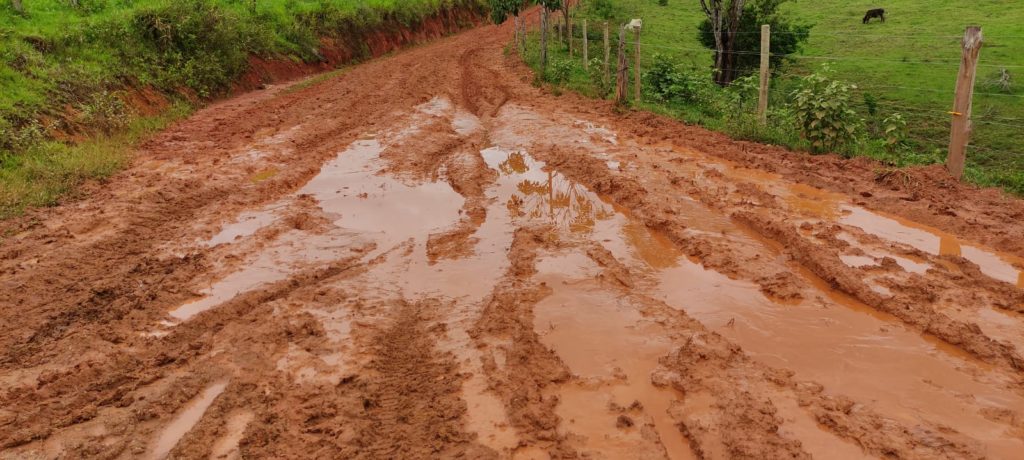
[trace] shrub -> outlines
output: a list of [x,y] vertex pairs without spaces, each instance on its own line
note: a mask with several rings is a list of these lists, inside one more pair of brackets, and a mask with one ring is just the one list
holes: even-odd
[[882,125],[885,138],[885,148],[891,152],[905,145],[907,135],[906,131],[907,127],[907,122],[900,113],[893,113],[887,117],[882,121]]
[[591,85],[596,90],[598,97],[605,98],[610,94],[615,82],[615,74],[609,75],[609,80],[605,82],[605,77],[603,67],[603,60],[600,58],[592,58],[589,63],[589,68],[588,75]]
[[802,135],[810,144],[812,151],[819,152],[834,151],[855,141],[857,133],[863,123],[851,106],[851,94],[855,86],[830,79],[828,66],[824,66],[822,70],[801,78],[797,90],[792,93],[793,107]]
[[653,63],[644,75],[646,91],[659,101],[671,103],[706,104],[711,102],[717,89],[703,73],[683,70],[679,65],[664,55],[656,54],[653,58]]
[[572,74],[576,66],[575,61],[568,59],[557,59],[549,67],[546,74],[547,80],[552,83],[559,84],[563,84],[567,82]]
[[89,127],[108,134],[127,126],[131,120],[131,114],[126,104],[117,94],[105,90],[93,94],[88,102],[81,106],[81,121]]

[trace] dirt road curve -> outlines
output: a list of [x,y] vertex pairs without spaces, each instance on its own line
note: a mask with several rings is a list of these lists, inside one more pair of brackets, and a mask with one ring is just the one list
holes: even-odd
[[529,84],[530,75],[502,52],[511,30],[485,27],[360,66],[312,87],[277,86],[214,105],[159,135],[141,149],[134,165],[83,200],[5,224],[0,262],[0,458],[712,458],[1021,458],[1024,447],[1024,204],[997,194],[960,188],[936,171],[886,172],[872,164],[786,153],[640,113],[617,115],[603,102],[546,94]]

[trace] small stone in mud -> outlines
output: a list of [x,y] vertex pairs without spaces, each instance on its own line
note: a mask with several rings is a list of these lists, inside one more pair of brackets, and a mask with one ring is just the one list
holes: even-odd
[[622,414],[617,418],[616,423],[616,427],[622,429],[633,427],[635,423],[629,416]]

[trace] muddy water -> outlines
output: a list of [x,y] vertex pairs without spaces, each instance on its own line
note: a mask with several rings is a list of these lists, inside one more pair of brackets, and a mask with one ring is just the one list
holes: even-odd
[[[642,287],[735,341],[763,363],[796,371],[798,377],[823,383],[827,391],[850,396],[891,417],[916,423],[931,422],[949,425],[984,442],[993,454],[1006,454],[1024,448],[1024,443],[1005,434],[1007,426],[985,418],[979,411],[986,408],[1024,407],[1021,397],[1001,389],[1005,381],[981,382],[969,375],[983,374],[981,365],[960,355],[953,355],[888,317],[820,285],[817,298],[795,305],[782,305],[764,297],[754,284],[733,280],[697,265],[681,255],[667,238],[648,229],[623,210],[535,160],[521,147],[493,147],[482,150],[479,158],[498,175],[486,188],[486,219],[470,224],[462,211],[466,202],[445,180],[445,170],[430,181],[411,181],[382,173],[382,155],[428,125],[422,120],[402,130],[370,135],[351,144],[295,194],[312,196],[333,227],[327,231],[287,230],[265,246],[253,261],[204,290],[204,297],[171,312],[173,317],[183,321],[263,283],[280,280],[300,269],[351,255],[350,247],[374,243],[377,249],[365,255],[364,261],[380,256],[356,282],[367,292],[407,299],[437,297],[453,303],[447,313],[448,338],[437,346],[454,354],[469,377],[463,385],[470,428],[480,435],[480,442],[500,452],[510,452],[519,444],[500,403],[487,389],[477,352],[465,332],[479,315],[479,306],[509,264],[506,256],[515,227],[532,222],[552,223],[569,241],[601,243],[642,276]],[[650,373],[671,349],[671,332],[641,316],[628,297],[594,280],[599,267],[579,250],[548,255],[539,259],[537,280],[552,286],[553,294],[535,306],[535,326],[545,344],[554,349],[579,378],[559,389],[561,428],[581,451],[615,457],[692,458],[692,453],[668,413],[683,397],[650,384]],[[755,247],[758,243],[724,217],[683,196],[678,205],[690,231],[724,235]],[[838,441],[808,418],[795,402],[778,396],[786,431],[820,453]],[[856,225],[859,214],[810,189],[795,187],[781,195],[794,207]],[[261,212],[243,214],[206,244],[239,243],[278,222],[279,202]],[[467,137],[484,129],[480,121],[437,98],[417,109],[429,117],[450,119],[452,130]],[[463,255],[433,259],[427,256],[431,237],[460,227],[470,225]],[[574,126],[583,144],[592,139],[618,147],[615,133],[581,121]],[[846,257],[850,265],[874,265],[882,254]],[[309,369],[284,367],[301,381],[310,378]],[[917,272],[923,264],[906,258],[899,263]],[[454,153],[459,161],[473,162],[475,152]],[[922,245],[944,242],[915,235]],[[1014,320],[994,316],[990,321],[1012,325]],[[958,244],[961,253],[971,253],[974,246]],[[607,156],[611,170],[623,165]],[[644,435],[645,429],[656,434],[657,442]],[[493,133],[497,139],[509,139],[508,133]],[[684,401],[687,406],[698,407],[700,401]],[[520,122],[532,115],[519,113]]]
[[948,255],[962,257],[978,265],[983,273],[995,279],[1024,288],[1021,282],[1024,278],[1024,259],[965,242],[954,236],[934,228],[895,216],[886,215],[854,206],[842,206],[844,215],[838,220],[845,224],[855,226],[884,239],[905,244],[934,255]]
[[175,446],[182,437],[197,424],[207,410],[227,386],[227,382],[212,384],[186,405],[164,429],[155,440],[146,458],[155,460],[164,459]]
[[[695,458],[668,414],[669,406],[681,396],[671,390],[657,388],[650,382],[650,375],[657,365],[658,359],[672,349],[664,330],[649,322],[645,322],[637,310],[615,294],[602,288],[593,278],[599,268],[591,261],[562,257],[559,262],[544,265],[537,278],[554,289],[554,293],[535,307],[535,325],[544,343],[553,349],[582,381],[561,389],[559,411],[568,432],[586,439],[580,443],[581,450],[598,452],[610,458],[645,457],[655,458],[660,447],[644,441],[639,427],[652,423],[669,459]],[[565,277],[563,267],[575,272],[581,264],[590,271],[582,277]],[[621,413],[609,407],[628,408],[638,401],[638,409]],[[618,421],[620,416],[629,417],[634,426],[623,426]]]
[[[984,375],[988,367],[952,347],[927,339],[903,326],[901,322],[833,290],[805,270],[791,267],[818,287],[818,296],[797,305],[782,305],[764,297],[753,283],[738,281],[705,269],[684,257],[663,237],[641,225],[617,222],[617,217],[599,220],[593,228],[593,240],[603,241],[619,259],[647,269],[655,281],[652,287],[669,305],[679,308],[741,345],[743,349],[767,364],[796,371],[798,378],[821,382],[829,392],[851,396],[882,413],[914,425],[921,423],[936,423],[951,426],[983,442],[993,455],[1009,456],[1024,449],[1024,442],[1008,434],[1008,425],[985,418],[982,411],[1024,407],[1024,398],[1006,389],[1011,383],[996,377],[972,377]],[[834,218],[892,238],[905,238],[894,229],[872,225],[875,217],[866,218],[868,211],[839,202],[835,195],[805,186],[789,185],[765,173],[745,178],[759,182],[776,181],[769,186],[791,206],[822,218]],[[689,231],[738,235],[746,233],[698,203],[683,200]],[[493,134],[496,139],[527,144],[524,133],[557,131],[537,116],[510,110],[503,112],[515,122],[515,132]],[[1018,276],[1003,257],[980,257],[972,250],[973,261],[985,264],[989,275],[1006,280]],[[917,231],[916,238],[933,252],[939,251],[939,236]],[[923,263],[904,258],[899,260],[910,270],[921,271]],[[566,141],[588,147],[588,141],[566,134]],[[876,259],[866,257],[849,260],[856,264],[876,264]],[[587,340],[583,331],[566,342]],[[726,175],[733,171],[725,164],[721,169]],[[884,286],[874,285],[884,295],[888,290]],[[593,352],[583,356],[612,356]],[[771,255],[771,248],[762,246],[762,251]],[[1004,317],[992,320],[1010,324]],[[603,147],[593,148],[600,156]],[[982,253],[994,253],[971,246]]]

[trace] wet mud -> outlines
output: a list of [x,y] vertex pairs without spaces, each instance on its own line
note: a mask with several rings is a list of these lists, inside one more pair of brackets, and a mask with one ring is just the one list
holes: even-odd
[[[1012,214],[1022,203],[1004,197],[1005,207],[996,213],[993,193],[953,186],[951,193],[929,189],[942,180],[932,171],[910,171],[900,183],[860,162],[780,152],[778,165],[765,159],[778,149],[727,140],[716,134],[640,113],[615,114],[607,103],[535,89],[527,70],[502,50],[512,31],[492,25],[370,62],[313,85],[274,87],[216,104],[156,136],[140,149],[133,166],[80,200],[4,223],[0,263],[0,458],[646,458],[1017,458],[1024,449],[1024,248],[1011,241],[1024,227]],[[909,192],[922,210],[913,211],[895,198]]]

